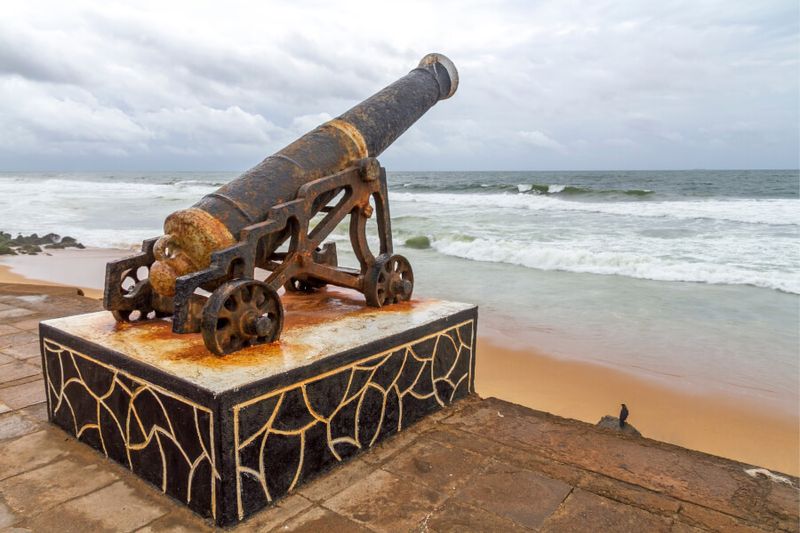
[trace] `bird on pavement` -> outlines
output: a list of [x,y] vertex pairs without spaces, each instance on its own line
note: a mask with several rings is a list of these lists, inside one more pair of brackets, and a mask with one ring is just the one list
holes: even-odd
[[619,423],[620,429],[624,427],[629,414],[629,413],[628,409],[624,403],[622,404],[621,405],[621,409],[619,417]]

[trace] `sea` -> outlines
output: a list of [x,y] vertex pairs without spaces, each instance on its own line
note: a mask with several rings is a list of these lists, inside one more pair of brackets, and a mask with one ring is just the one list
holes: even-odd
[[[394,172],[388,174],[395,252],[408,256],[415,271],[415,295],[475,302],[480,306],[481,334],[515,348],[534,348],[556,357],[584,360],[649,377],[696,392],[733,394],[797,415],[800,398],[800,173],[796,170],[683,170],[677,171]],[[135,249],[142,239],[159,235],[164,218],[238,176],[232,172],[164,172],[34,173],[0,172],[0,230],[12,233],[54,233],[75,237],[87,246]],[[355,262],[348,248],[346,226],[333,233],[342,263]]]

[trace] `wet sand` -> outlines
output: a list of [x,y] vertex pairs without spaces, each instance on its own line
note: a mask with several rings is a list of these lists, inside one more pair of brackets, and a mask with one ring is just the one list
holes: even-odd
[[[477,356],[476,390],[483,397],[492,396],[565,417],[596,423],[604,414],[618,415],[620,402],[626,403],[631,411],[629,421],[647,437],[795,475],[800,474],[800,421],[796,415],[782,413],[764,405],[732,396],[702,394],[666,386],[646,377],[578,360],[551,357],[532,348],[514,349],[506,347],[489,333],[492,317],[482,313]],[[101,298],[106,261],[131,254],[130,250],[88,249],[55,251],[50,255],[0,257],[0,283],[30,283],[81,287],[88,297]]]
[[734,397],[695,394],[666,387],[647,378],[586,362],[554,358],[531,349],[517,350],[503,347],[490,337],[479,338],[475,388],[482,397],[495,396],[518,404],[595,424],[604,415],[618,415],[621,403],[626,403],[630,411],[629,422],[647,437],[795,475],[800,474],[800,425],[797,417],[775,411],[764,405],[745,402]]

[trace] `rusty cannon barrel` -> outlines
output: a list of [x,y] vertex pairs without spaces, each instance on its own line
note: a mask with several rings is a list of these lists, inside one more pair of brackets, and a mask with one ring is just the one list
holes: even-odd
[[300,187],[311,181],[334,174],[362,159],[377,157],[429,109],[440,100],[448,98],[454,94],[458,85],[458,74],[452,62],[442,54],[427,54],[411,72],[334,119],[311,131],[189,208],[175,212],[166,219],[164,226],[165,233],[154,245],[155,260],[150,271],[150,281],[155,292],[163,296],[175,295],[175,278],[208,267],[213,252],[235,244],[242,229],[263,220],[272,207],[294,199]]

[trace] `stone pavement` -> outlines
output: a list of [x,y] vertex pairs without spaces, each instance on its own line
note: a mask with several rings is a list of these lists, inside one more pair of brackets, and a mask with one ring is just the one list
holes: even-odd
[[[799,490],[797,478],[788,478],[789,484],[744,472],[750,466],[655,441],[619,434],[498,400],[474,397],[429,418],[314,481],[234,529],[244,531],[655,531],[798,531]],[[211,531],[213,527],[129,472],[46,422],[44,387],[41,379],[37,329],[39,320],[99,309],[99,302],[77,296],[74,289],[0,284],[0,531]]]

